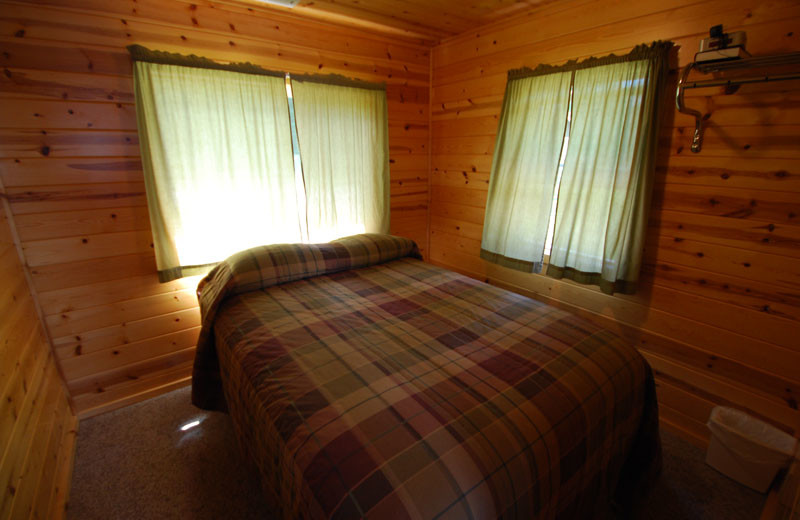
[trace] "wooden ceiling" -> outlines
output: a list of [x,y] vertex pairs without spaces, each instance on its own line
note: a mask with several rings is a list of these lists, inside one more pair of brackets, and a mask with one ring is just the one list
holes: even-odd
[[302,0],[292,9],[266,4],[258,0],[239,0],[243,3],[290,11],[299,15],[362,27],[418,39],[430,44],[435,44],[448,37],[453,36],[502,18],[551,2],[556,0]]

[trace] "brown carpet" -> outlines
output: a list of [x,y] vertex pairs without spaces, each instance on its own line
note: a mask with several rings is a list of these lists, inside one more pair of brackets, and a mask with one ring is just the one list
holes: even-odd
[[661,477],[644,501],[637,518],[643,520],[758,520],[767,497],[746,487],[716,471],[705,463],[705,451],[662,429],[661,434],[664,466]]
[[[190,388],[184,388],[144,402],[81,422],[67,518],[79,520],[137,519],[270,519],[271,515],[263,499],[257,471],[241,458],[228,415],[201,411],[190,405]],[[664,471],[660,481],[646,499],[646,506],[640,517],[644,520],[758,520],[765,497],[723,476],[704,464],[703,451],[663,431]],[[201,424],[184,432],[179,427],[194,420],[200,420]]]
[[[187,387],[119,410],[82,421],[79,428],[76,456],[68,507],[68,519],[82,520],[217,519],[252,519],[269,518],[256,470],[243,462],[229,417],[225,414],[199,410],[190,404],[190,389]],[[200,425],[184,432],[179,427],[194,420],[201,420]]]

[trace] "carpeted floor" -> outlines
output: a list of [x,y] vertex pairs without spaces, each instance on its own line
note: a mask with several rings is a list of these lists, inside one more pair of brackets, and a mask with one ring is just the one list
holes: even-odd
[[719,473],[705,463],[705,451],[663,430],[661,432],[664,468],[660,479],[646,498],[637,519],[645,520],[758,520],[767,497],[754,491]]
[[[190,388],[183,388],[145,402],[80,422],[76,458],[69,501],[68,518],[78,520],[137,519],[270,519],[268,507],[262,498],[258,474],[255,469],[242,461],[228,416],[224,414],[200,411],[189,403]],[[662,432],[664,455],[664,471],[660,481],[648,496],[640,518],[644,520],[754,520],[759,518],[765,497],[723,476],[704,464],[704,452],[669,433]],[[200,425],[182,432],[180,426],[199,419]]]
[[[190,404],[190,388],[186,387],[134,405],[83,421],[79,425],[77,448],[67,515],[69,520],[122,520],[179,519],[192,520],[268,518],[257,471],[243,463],[229,417],[225,414],[199,410]],[[200,420],[201,424],[184,432],[179,427],[195,420]]]

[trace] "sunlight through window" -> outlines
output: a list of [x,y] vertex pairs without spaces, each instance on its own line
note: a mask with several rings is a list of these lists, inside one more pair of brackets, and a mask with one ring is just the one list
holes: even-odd
[[182,431],[187,431],[199,425],[202,422],[199,420],[194,420],[181,426],[180,429]]
[[544,256],[548,258],[551,252],[554,234],[558,200],[561,181],[569,143],[569,136],[571,127],[572,105],[571,99],[573,94],[572,87],[570,87],[570,101],[568,106],[567,119],[567,125],[565,130],[565,134],[558,166],[556,182],[554,188],[551,210],[549,218],[548,229],[544,250]]

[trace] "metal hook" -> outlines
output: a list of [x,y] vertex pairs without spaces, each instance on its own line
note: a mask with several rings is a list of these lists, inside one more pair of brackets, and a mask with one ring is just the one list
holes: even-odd
[[752,77],[720,78],[696,82],[687,82],[688,76],[693,69],[706,74],[716,72],[754,68],[759,68],[779,66],[800,65],[800,52],[795,52],[777,55],[752,57],[714,62],[700,63],[694,62],[686,66],[677,85],[676,98],[676,105],[679,112],[693,116],[696,122],[691,151],[695,153],[699,152],[702,144],[704,116],[700,112],[686,107],[684,100],[684,90],[692,88],[725,87],[725,94],[733,94],[740,85],[746,84],[800,79],[800,73],[794,72],[783,74],[764,75]]
[[679,112],[695,117],[695,129],[692,141],[691,150],[693,153],[697,153],[701,150],[703,129],[702,126],[703,116],[699,111],[685,107],[684,98],[684,86],[691,70],[695,68],[696,63],[694,62],[686,66],[678,83],[676,95],[676,105]]

